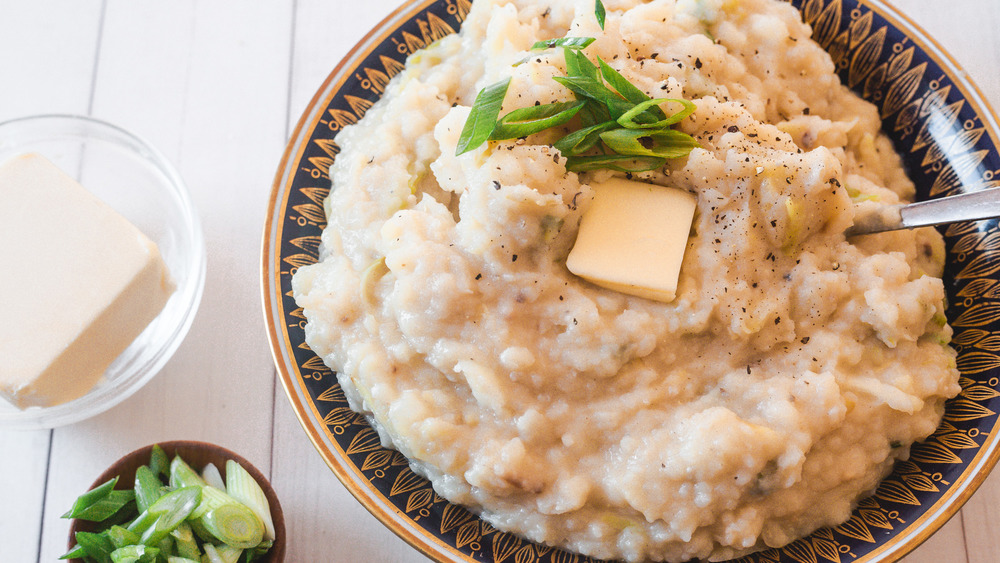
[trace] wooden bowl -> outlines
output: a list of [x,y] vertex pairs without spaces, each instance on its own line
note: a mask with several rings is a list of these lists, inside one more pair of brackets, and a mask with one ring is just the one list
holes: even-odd
[[[219,446],[203,442],[191,441],[170,441],[158,443],[171,461],[177,454],[199,472],[207,463],[212,463],[217,467],[224,478],[226,477],[226,460],[233,460],[239,463],[260,485],[268,501],[275,530],[276,538],[272,547],[265,556],[256,561],[263,563],[283,563],[286,543],[283,513],[276,495],[269,482],[261,472],[244,458],[229,450]],[[115,462],[94,481],[90,488],[94,488],[116,476],[120,477],[115,489],[134,489],[135,474],[138,468],[149,463],[153,444],[130,453]],[[78,531],[93,531],[93,523],[88,521],[73,519],[70,526],[68,550],[76,546],[75,535]],[[78,559],[70,559],[70,563],[83,563]]]

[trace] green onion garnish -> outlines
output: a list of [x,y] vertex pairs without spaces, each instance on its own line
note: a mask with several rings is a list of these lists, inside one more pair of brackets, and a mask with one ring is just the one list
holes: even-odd
[[[647,129],[668,127],[679,122],[693,113],[696,107],[692,102],[686,100],[669,98],[660,98],[648,100],[639,104],[618,118],[617,121],[621,126],[632,129],[643,128]],[[640,123],[635,121],[635,118],[643,114],[651,108],[655,107],[659,109],[658,105],[667,102],[673,102],[682,104],[683,109],[678,112],[653,123]]]
[[498,116],[510,82],[510,78],[484,88],[477,96],[459,139],[456,149],[456,156],[474,149],[486,142],[495,125]]
[[611,150],[620,155],[657,157],[662,158],[678,158],[686,155],[697,145],[690,136],[678,131],[667,129],[653,131],[642,129],[616,129],[599,134],[600,138]]
[[657,169],[665,164],[666,158],[648,157],[638,157],[618,155],[598,155],[594,156],[567,157],[566,167],[568,171],[581,172],[602,169],[606,169],[629,173],[639,172]]
[[536,42],[531,48],[532,51],[539,50],[549,49],[557,47],[565,47],[573,49],[582,49],[588,46],[595,41],[595,38],[589,37],[566,37],[541,41]]
[[[501,118],[496,119],[510,80],[499,84],[503,89],[489,92],[496,84],[480,93],[464,127],[456,154],[462,154],[489,140],[520,138],[572,122],[579,115],[576,127],[552,145],[568,158],[567,170],[579,172],[603,168],[627,172],[648,171],[664,165],[667,159],[682,158],[699,145],[692,136],[670,128],[691,115],[697,107],[690,101],[670,98],[652,99],[599,57],[596,65],[578,48],[563,46],[567,75],[552,78],[575,94],[576,102],[560,102],[515,109]],[[680,109],[667,116],[661,105],[679,105]],[[492,115],[492,125],[485,119]]]
[[525,137],[552,127],[561,125],[572,119],[585,103],[579,102],[562,102],[528,107],[515,110],[507,114],[496,123],[488,138],[490,140],[501,140]]

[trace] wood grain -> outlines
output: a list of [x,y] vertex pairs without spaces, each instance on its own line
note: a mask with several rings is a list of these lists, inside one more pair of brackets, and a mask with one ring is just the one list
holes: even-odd
[[[0,482],[7,483],[0,508],[0,561],[52,561],[64,552],[69,522],[57,518],[108,464],[131,450],[156,441],[183,439],[213,442],[241,454],[268,475],[284,507],[289,540],[286,561],[356,563],[375,561],[413,563],[427,559],[383,527],[350,496],[326,467],[301,428],[275,378],[261,315],[258,278],[261,229],[270,187],[289,132],[327,74],[358,40],[399,4],[398,0],[261,2],[190,0],[162,3],[115,0],[0,2],[0,120],[40,113],[90,113],[137,133],[165,153],[187,182],[202,219],[208,251],[208,276],[204,300],[187,340],[161,373],[134,397],[103,415],[56,431],[0,432]],[[993,106],[1000,109],[1000,1],[950,0],[945,4],[923,0],[897,0],[894,4],[933,36],[967,71]],[[995,474],[948,525],[904,559],[908,563],[994,563],[1000,550],[1000,474]]]

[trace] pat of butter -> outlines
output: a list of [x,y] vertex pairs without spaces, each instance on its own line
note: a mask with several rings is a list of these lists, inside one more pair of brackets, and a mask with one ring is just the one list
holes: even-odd
[[56,405],[84,395],[99,381],[109,365],[161,311],[174,288],[157,246],[129,222],[40,155],[20,155],[0,165],[0,283],[0,395],[19,408]]
[[669,302],[675,298],[680,269],[696,207],[696,197],[686,191],[618,178],[613,178],[605,182],[593,184],[595,196],[590,208],[584,214],[575,244],[567,259],[567,267],[574,274],[605,288],[658,301]]

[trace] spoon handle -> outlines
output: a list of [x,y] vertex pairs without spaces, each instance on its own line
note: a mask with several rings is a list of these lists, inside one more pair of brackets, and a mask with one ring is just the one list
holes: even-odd
[[846,232],[849,236],[967,221],[972,221],[1000,217],[1000,188],[991,188],[984,190],[966,193],[904,205],[888,206],[873,214],[857,218],[854,225]]

